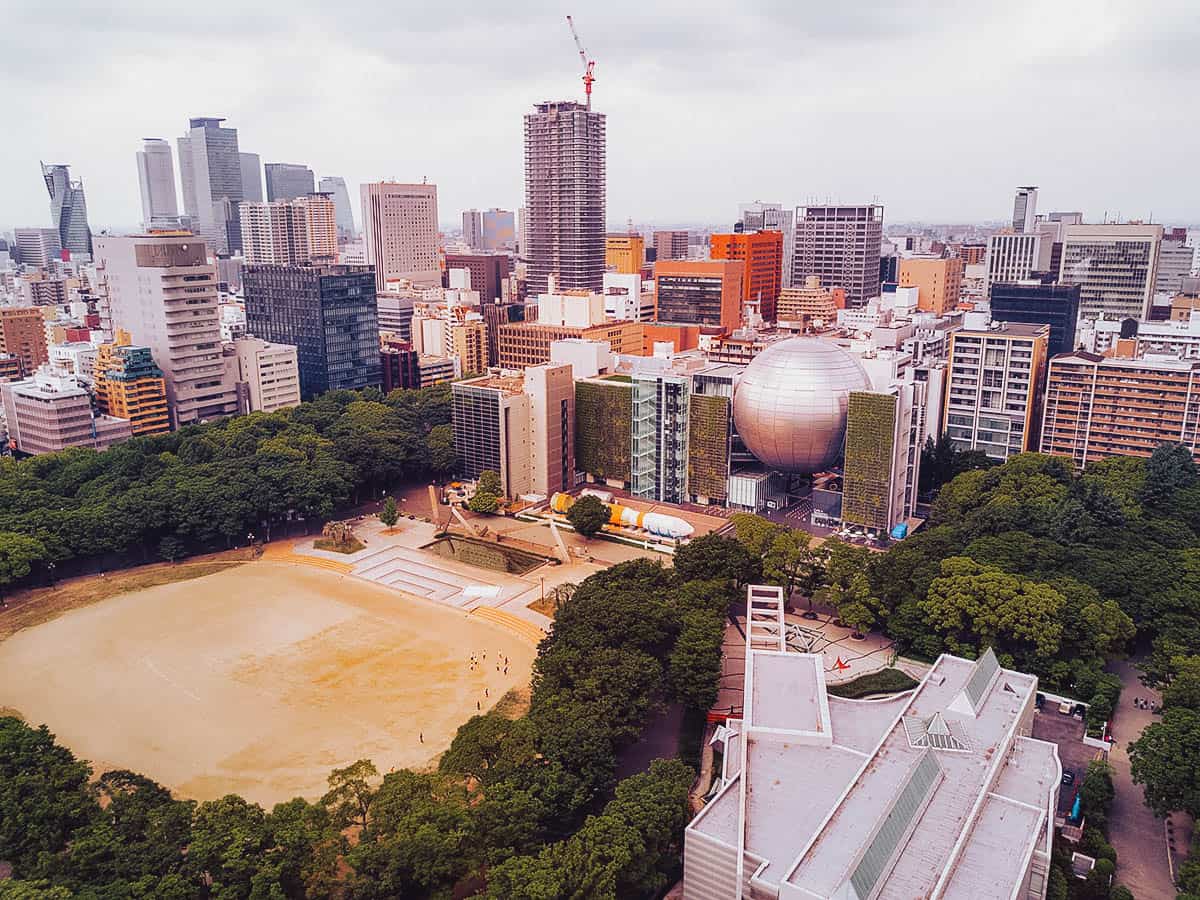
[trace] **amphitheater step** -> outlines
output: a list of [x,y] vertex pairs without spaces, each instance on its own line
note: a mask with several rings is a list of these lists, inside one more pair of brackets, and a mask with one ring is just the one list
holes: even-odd
[[472,609],[470,614],[498,624],[535,643],[539,643],[546,635],[542,629],[530,622],[512,613],[492,607],[480,606]]

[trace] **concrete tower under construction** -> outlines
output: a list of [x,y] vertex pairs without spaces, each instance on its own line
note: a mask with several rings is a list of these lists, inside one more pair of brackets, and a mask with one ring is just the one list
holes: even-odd
[[548,291],[548,276],[554,275],[559,290],[574,289],[601,291],[605,264],[605,215],[606,155],[605,116],[580,103],[566,101],[540,103],[524,119],[527,247],[522,250],[528,262],[528,290],[532,296]]

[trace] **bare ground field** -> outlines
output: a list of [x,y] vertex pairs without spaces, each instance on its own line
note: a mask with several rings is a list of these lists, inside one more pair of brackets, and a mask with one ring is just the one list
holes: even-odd
[[18,710],[30,723],[44,723],[79,756],[91,760],[97,771],[117,767],[140,771],[187,797],[204,800],[234,792],[266,805],[299,795],[314,799],[324,792],[330,769],[368,757],[381,769],[431,766],[464,720],[506,698],[501,709],[519,708],[536,649],[511,631],[462,612],[330,571],[262,560],[184,580],[80,602],[54,619],[49,599],[40,617],[0,634],[0,706]]

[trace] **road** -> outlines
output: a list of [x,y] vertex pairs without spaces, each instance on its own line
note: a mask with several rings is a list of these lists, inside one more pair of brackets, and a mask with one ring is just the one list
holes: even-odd
[[1161,703],[1159,694],[1141,684],[1133,662],[1123,661],[1114,668],[1124,684],[1119,709],[1115,712],[1112,725],[1114,744],[1108,759],[1114,770],[1115,797],[1110,814],[1109,838],[1117,852],[1118,862],[1115,879],[1129,888],[1138,900],[1168,900],[1177,894],[1170,874],[1164,824],[1145,804],[1142,788],[1132,780],[1127,749],[1129,743],[1137,738],[1146,726],[1157,719],[1152,713],[1134,706],[1135,696]]

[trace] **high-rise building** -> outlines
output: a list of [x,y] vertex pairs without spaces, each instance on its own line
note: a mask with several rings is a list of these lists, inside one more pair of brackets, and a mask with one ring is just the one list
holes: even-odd
[[244,200],[250,202],[264,202],[263,179],[263,168],[259,154],[240,152],[239,154],[243,185]]
[[274,343],[250,336],[244,336],[225,346],[237,357],[239,383],[246,385],[247,412],[271,412],[300,404],[301,398],[297,347],[289,344]]
[[1091,319],[1100,314],[1138,319],[1148,317],[1156,280],[1158,255],[1163,233],[1162,225],[1124,224],[1079,224],[1065,226],[1059,282],[1080,285],[1080,316]]
[[1040,419],[1039,403],[1050,331],[1049,326],[998,322],[986,329],[956,331],[950,335],[950,377],[942,430],[958,450],[981,450],[990,458],[1004,460],[1013,455],[1032,450],[1037,446],[1037,430]]
[[345,180],[339,176],[325,176],[320,179],[318,186],[319,192],[331,194],[335,207],[337,227],[340,239],[347,240],[353,238],[356,232],[351,201]]
[[73,378],[39,372],[22,381],[0,383],[0,405],[3,409],[11,447],[18,452],[33,455],[59,451],[72,447],[86,447],[102,450],[133,436],[129,420],[93,414],[91,397]]
[[137,152],[136,158],[142,206],[142,225],[146,230],[178,227],[180,223],[172,152],[168,141],[160,138],[144,138],[143,149]]
[[420,380],[419,353],[406,341],[393,340],[384,345],[381,350],[382,388],[385,393],[398,389],[415,389],[421,386]]
[[685,230],[659,230],[653,232],[653,241],[656,262],[675,260],[687,260],[689,253],[690,233]]
[[1013,283],[1026,280],[1037,267],[1041,256],[1041,236],[1036,233],[998,233],[990,236],[987,245],[986,264],[985,297],[989,295],[992,283]]
[[608,234],[605,240],[605,263],[607,268],[618,274],[639,274],[645,263],[645,242],[642,234]]
[[478,209],[470,209],[462,212],[462,224],[463,240],[469,248],[478,250],[483,248],[483,237],[482,214]]
[[445,264],[447,275],[451,270],[459,269],[468,270],[470,278],[470,288],[478,292],[482,303],[506,299],[505,287],[512,269],[512,257],[504,253],[445,253]]
[[354,390],[381,385],[379,343],[374,276],[369,266],[332,265],[318,266],[249,265],[242,271],[248,331],[253,337],[297,347],[301,395],[307,399],[330,390],[349,389]]
[[102,413],[129,421],[133,436],[139,436],[164,433],[170,430],[169,414],[165,382],[162,370],[156,365],[149,348],[132,346],[129,334],[118,328],[112,343],[100,344],[93,367],[94,393],[97,407]]
[[314,172],[308,167],[300,164],[276,163],[269,163],[264,166],[265,173],[267,201],[285,200],[294,199],[314,193],[316,189]]
[[926,898],[973,900],[987,896],[1046,900],[1063,768],[1056,743],[1030,737],[1040,698],[1036,676],[1002,668],[990,647],[975,661],[942,653],[914,690],[867,702],[837,698],[827,689],[824,654],[796,652],[785,624],[783,588],[751,584],[745,602],[755,613],[745,628],[744,677],[722,687],[720,704],[736,705],[715,738],[724,760],[710,799],[684,831],[683,894],[690,900]]
[[784,208],[781,204],[756,202],[739,204],[738,211],[738,218],[733,231],[780,231],[783,235],[783,261],[781,275],[781,287],[792,287],[792,261],[794,257],[794,210]]
[[1040,449],[1044,453],[1070,456],[1078,468],[1112,456],[1149,457],[1161,443],[1183,443],[1200,462],[1200,360],[1118,358],[1079,351],[1050,359]]
[[377,323],[382,338],[385,334],[404,341],[411,341],[415,299],[410,292],[376,292],[377,308]]
[[871,204],[860,206],[806,206],[797,208],[795,227],[795,249],[792,264],[792,284],[802,283],[810,275],[818,275],[824,285],[845,289],[848,306],[856,307],[879,295],[882,239],[883,206]]
[[684,375],[665,373],[636,373],[633,377],[632,414],[631,491],[635,496],[667,503],[684,503],[687,497],[690,377]]
[[337,255],[336,211],[331,195],[314,193],[300,198],[262,203],[241,203],[239,213],[241,225],[243,253],[247,264],[302,265],[317,261],[333,262]]
[[740,260],[710,260],[682,261],[676,260],[656,263],[655,270],[655,292],[658,321],[718,326],[728,331],[738,329],[741,319],[741,301],[746,263]]
[[19,227],[14,230],[14,239],[16,254],[16,261],[22,265],[48,268],[52,262],[61,260],[62,248],[58,230],[54,228],[23,228]]
[[918,287],[918,309],[940,316],[956,307],[961,297],[963,270],[962,260],[957,258],[930,258],[913,257],[900,260],[898,271],[900,287]]
[[894,382],[886,391],[851,391],[848,399],[846,427],[842,509],[841,521],[887,534],[915,515],[921,449],[924,442],[920,413],[926,385],[915,382]]
[[1050,356],[1076,350],[1076,327],[1079,309],[1080,289],[1079,285],[1064,285],[1035,280],[1015,283],[1000,283],[993,285],[990,303],[991,315],[994,321],[1030,324],[1044,324],[1050,327],[1048,350]]
[[1037,186],[1021,186],[1016,189],[1012,220],[1012,229],[1018,233],[1027,233],[1033,231],[1036,220]]
[[605,116],[580,103],[567,101],[537,103],[535,111],[524,116],[527,247],[521,248],[528,265],[528,293],[538,295],[549,290],[549,276],[554,276],[557,289],[601,290],[605,265],[606,161]]
[[546,497],[574,486],[575,388],[570,365],[542,365],[529,367],[521,375],[491,375],[452,384],[452,421],[460,476],[475,480],[485,469],[499,474],[504,495],[513,498],[530,492]]
[[376,182],[361,185],[361,194],[367,263],[374,267],[377,290],[387,290],[389,281],[407,279],[417,284],[432,285],[439,284],[437,186],[432,184],[406,184],[394,182]]
[[514,251],[516,244],[516,235],[513,212],[497,208],[492,208],[482,212],[482,248],[487,251]]
[[238,409],[236,387],[222,360],[217,271],[208,261],[204,241],[185,233],[120,237],[101,236],[95,240],[100,283],[101,324],[110,335],[120,328],[130,333],[133,344],[149,347],[154,360],[163,372],[173,427],[177,427],[235,414]]
[[1154,292],[1174,295],[1180,292],[1183,279],[1191,275],[1193,264],[1194,249],[1186,243],[1186,229],[1175,229],[1171,235],[1165,236],[1160,245]]
[[197,117],[189,120],[188,132],[177,140],[184,208],[193,228],[215,253],[222,255],[241,249],[241,237],[237,206],[245,199],[242,156],[239,151],[237,129],[222,126],[223,118]]
[[93,248],[92,235],[88,222],[86,202],[82,180],[71,181],[68,165],[61,164],[48,165],[42,162],[41,170],[50,199],[52,221],[59,234],[61,247],[70,253],[91,256]]
[[22,307],[0,306],[0,353],[11,354],[19,359],[25,373],[32,375],[38,368],[49,360],[46,332],[46,320],[40,307]]
[[782,287],[783,250],[784,240],[783,232],[777,229],[727,234],[715,234],[711,236],[710,249],[711,258],[715,260],[740,260],[744,262],[743,280],[741,301],[743,306],[752,303],[757,305],[760,314],[765,321],[772,322],[776,321],[776,303]]

